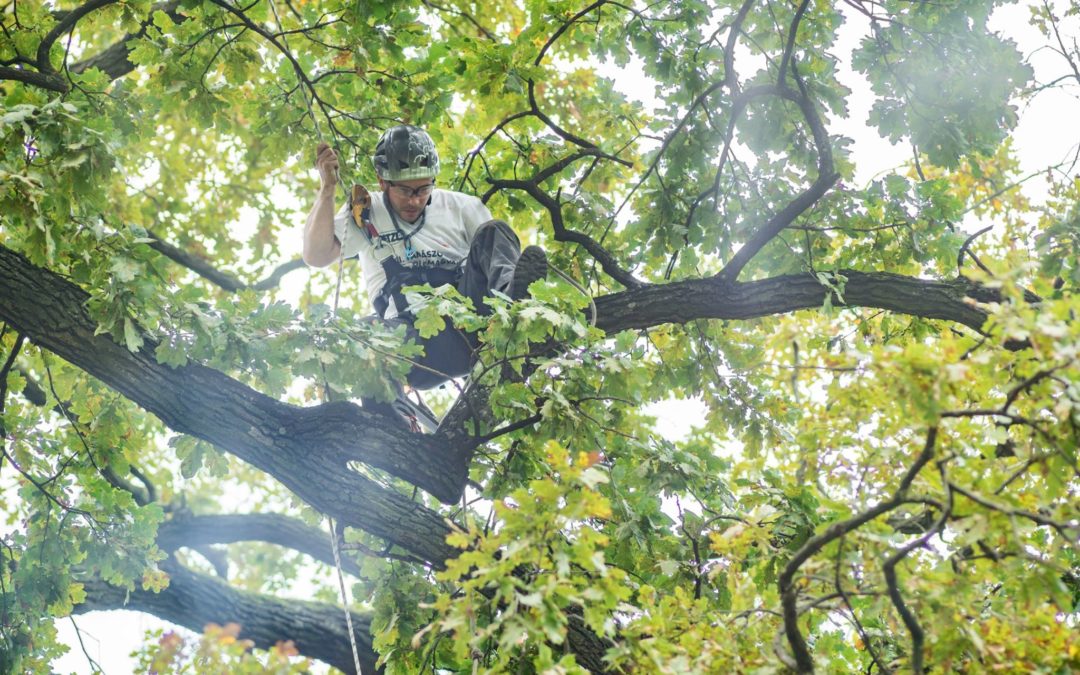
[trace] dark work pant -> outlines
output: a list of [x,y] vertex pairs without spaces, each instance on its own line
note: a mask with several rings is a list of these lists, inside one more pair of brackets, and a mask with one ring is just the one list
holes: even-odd
[[[519,238],[504,221],[492,220],[482,226],[476,233],[456,287],[463,296],[470,298],[478,312],[483,315],[490,314],[490,309],[482,302],[494,289],[509,296],[515,268],[520,254]],[[425,349],[425,354],[407,377],[409,384],[416,389],[432,388],[451,378],[463,376],[468,373],[473,363],[475,350],[478,345],[475,335],[466,334],[449,325],[444,331],[426,340],[420,340]]]

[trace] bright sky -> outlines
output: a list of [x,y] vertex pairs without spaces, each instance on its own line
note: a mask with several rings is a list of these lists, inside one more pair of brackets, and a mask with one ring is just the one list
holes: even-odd
[[[1071,132],[1080,116],[1080,101],[1057,90],[1040,95],[1028,109],[1022,111],[1020,126],[1015,133],[1015,144],[1024,172],[1037,171],[1074,153],[1076,139],[1059,131]],[[87,652],[108,675],[123,675],[134,672],[135,663],[128,655],[140,647],[146,631],[159,628],[178,629],[151,616],[126,611],[98,612],[76,617]],[[910,148],[893,146],[864,125],[846,123],[842,128],[833,123],[831,131],[854,138],[853,156],[859,171],[855,183],[862,184],[910,159]],[[649,407],[650,412],[658,417],[657,432],[669,438],[683,438],[703,417],[703,407],[699,402],[669,401]],[[1026,55],[1032,52],[1032,45],[1042,44],[1042,35],[1028,25],[1028,9],[1009,6],[996,11],[991,22],[993,28],[1016,40]],[[82,651],[69,618],[56,621],[60,639],[71,646],[71,651],[54,664],[55,672],[84,674],[93,672]],[[864,119],[872,103],[865,80],[844,66],[839,76],[854,92],[849,100],[852,120]],[[640,85],[648,79],[638,70],[631,68],[623,73],[604,67],[601,72],[616,79],[617,85],[629,97],[647,102],[653,97]],[[1045,50],[1034,54],[1032,61],[1038,81],[1046,82],[1067,71],[1067,65],[1061,57]],[[849,55],[867,28],[863,19],[842,32],[834,54]],[[1031,181],[1022,188],[1028,196],[1037,200],[1046,194],[1041,181]],[[1064,9],[1068,0],[1056,3]],[[295,231],[299,238],[299,222]]]

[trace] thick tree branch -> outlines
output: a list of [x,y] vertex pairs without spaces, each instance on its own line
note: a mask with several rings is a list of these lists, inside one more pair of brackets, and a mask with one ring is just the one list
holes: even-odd
[[[666,323],[680,323],[703,318],[734,320],[756,318],[821,307],[831,291],[823,286],[813,274],[779,276],[758,281],[729,283],[715,277],[652,285],[596,298],[598,318],[597,325],[609,333],[630,329],[640,329]],[[989,315],[971,300],[990,303],[1001,299],[997,292],[964,279],[936,281],[886,273],[840,270],[835,273],[846,279],[843,286],[843,302],[833,294],[832,303],[838,305],[872,307],[925,318],[948,320],[980,331]]]
[[[328,531],[314,529],[301,520],[279,514],[253,513],[249,514],[179,516],[162,524],[158,529],[157,544],[161,549],[170,552],[182,547],[192,548],[214,544],[225,544],[243,541],[260,541],[274,544],[301,552],[327,565],[335,565]],[[353,560],[342,557],[342,570],[359,577],[360,569]]]
[[[342,401],[312,408],[297,408],[272,399],[214,370],[194,364],[174,369],[156,363],[151,344],[134,354],[104,335],[94,335],[95,326],[83,309],[87,294],[54,274],[34,266],[18,254],[0,246],[0,317],[42,346],[89,372],[159,417],[174,430],[200,437],[269,473],[310,504],[346,524],[366,530],[435,565],[454,554],[442,541],[450,529],[437,514],[345,468],[349,460],[359,460],[395,474],[449,502],[456,499],[465,485],[467,465],[444,436],[420,436],[400,430],[389,420]],[[820,307],[830,291],[809,274],[732,284],[715,279],[686,281],[660,286],[647,286],[597,299],[598,325],[609,333],[704,318],[745,319]],[[985,301],[994,300],[995,292],[967,281],[939,282],[888,274],[839,271],[846,279],[843,292],[846,304],[881,308],[922,317],[951,320],[979,330],[988,315],[966,297],[972,294]]]
[[69,90],[69,85],[65,79],[53,73],[45,73],[29,70],[4,66],[0,66],[0,80],[7,80],[20,82],[63,94]]
[[[290,599],[284,600],[238,590],[215,578],[193,572],[172,561],[161,566],[170,576],[169,586],[158,594],[138,588],[131,591],[104,583],[99,579],[82,579],[87,595],[86,601],[74,609],[76,613],[125,609],[145,612],[201,633],[208,623],[226,624],[232,622],[241,625],[240,638],[251,640],[258,649],[270,649],[279,642],[291,640],[302,655],[322,661],[347,673],[356,673],[342,609],[334,605]],[[373,651],[369,615],[353,612],[352,619],[364,673],[375,673],[377,656]]]
[[448,501],[456,500],[465,483],[465,466],[448,461],[452,453],[437,437],[410,434],[382,416],[367,412],[346,401],[310,408],[299,408],[276,401],[214,370],[194,364],[174,369],[158,364],[153,355],[153,343],[134,354],[104,335],[94,335],[95,327],[83,308],[88,296],[77,287],[48,271],[34,266],[12,250],[0,246],[0,317],[26,333],[31,340],[87,371],[160,418],[169,428],[204,439],[273,476],[311,505],[347,525],[364,529],[437,566],[456,552],[443,541],[451,529],[438,514],[346,467],[351,460],[361,461],[394,473]]

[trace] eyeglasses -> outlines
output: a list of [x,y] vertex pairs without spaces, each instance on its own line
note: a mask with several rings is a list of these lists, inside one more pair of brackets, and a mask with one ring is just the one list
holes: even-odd
[[397,197],[405,199],[410,199],[415,197],[426,198],[433,192],[436,184],[432,183],[413,188],[388,181],[391,190]]

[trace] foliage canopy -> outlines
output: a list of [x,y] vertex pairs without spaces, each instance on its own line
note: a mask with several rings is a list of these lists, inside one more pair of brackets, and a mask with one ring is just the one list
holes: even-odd
[[[147,643],[138,663],[157,672],[303,672],[310,658],[354,671],[324,516],[337,524],[354,601],[353,622],[364,672],[811,672],[982,671],[1062,673],[1080,669],[1075,633],[1080,599],[1080,183],[1070,163],[1040,169],[1047,197],[1029,200],[1010,134],[1033,99],[1080,86],[1076,8],[1033,3],[1029,14],[1065,75],[1041,82],[1016,44],[986,27],[999,3],[985,0],[804,2],[441,1],[216,0],[21,0],[0,8],[0,486],[0,672],[47,672],[60,652],[53,620],[89,610],[135,608],[204,632],[198,643],[169,633]],[[481,330],[484,346],[467,392],[454,385],[430,397],[447,421],[436,435],[415,436],[347,400],[387,396],[419,347],[368,321],[357,268],[346,262],[339,309],[333,312],[334,274],[293,272],[303,213],[316,188],[310,159],[319,137],[337,143],[349,181],[374,182],[368,155],[382,129],[401,121],[426,126],[444,157],[441,185],[476,194],[592,294],[551,278],[520,304],[494,298],[489,319],[447,289],[431,290],[417,327]],[[869,123],[884,137],[912,148],[911,164],[858,186],[848,137],[851,92],[840,80],[840,31],[862,35],[849,61],[873,92]],[[706,415],[683,439],[663,438],[645,406],[673,398],[701,401]],[[641,64],[656,104],[629,99],[599,72],[599,63]]]

